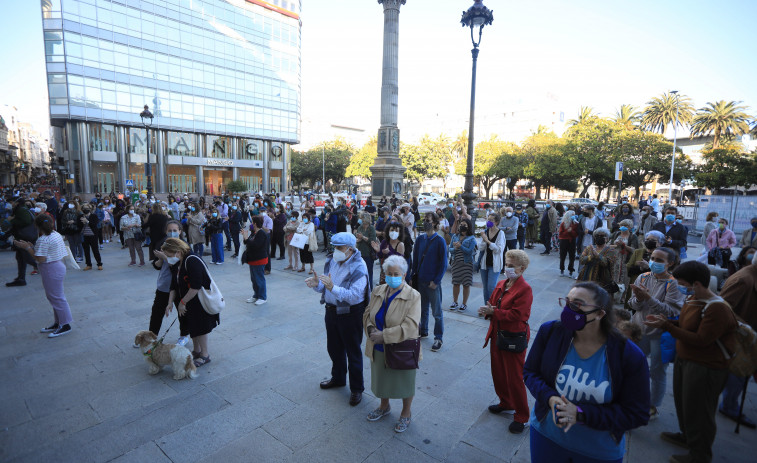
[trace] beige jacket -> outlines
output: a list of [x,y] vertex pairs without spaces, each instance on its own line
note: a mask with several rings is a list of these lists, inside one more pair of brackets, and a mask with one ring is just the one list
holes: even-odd
[[[383,334],[385,344],[392,344],[419,337],[419,324],[421,316],[420,294],[405,282],[402,288],[388,308],[386,313]],[[374,344],[366,334],[376,328],[376,322],[375,318],[387,296],[388,285],[378,285],[372,292],[369,304],[363,315],[363,322],[366,338],[365,355],[373,361]],[[422,351],[419,358],[422,359]]]

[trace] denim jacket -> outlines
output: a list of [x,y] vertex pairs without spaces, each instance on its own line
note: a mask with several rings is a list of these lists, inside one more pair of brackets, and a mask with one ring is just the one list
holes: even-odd
[[[477,246],[476,240],[474,236],[469,236],[462,240],[461,248],[463,252],[464,263],[473,263],[473,256]],[[459,234],[453,234],[452,237],[451,243],[449,247],[449,252],[453,259],[456,251],[453,243],[460,242],[460,238]]]

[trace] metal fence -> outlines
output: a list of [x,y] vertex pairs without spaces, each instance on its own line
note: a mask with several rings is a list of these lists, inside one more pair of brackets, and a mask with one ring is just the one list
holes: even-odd
[[696,208],[692,211],[693,215],[692,220],[695,230],[701,233],[706,222],[706,217],[708,213],[712,211],[717,212],[719,217],[726,218],[729,223],[729,227],[739,239],[744,230],[751,229],[750,219],[757,216],[757,196],[709,195],[701,195],[697,197]]

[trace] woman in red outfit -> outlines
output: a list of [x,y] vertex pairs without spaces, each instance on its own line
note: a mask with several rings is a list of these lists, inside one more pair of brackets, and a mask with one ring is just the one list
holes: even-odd
[[529,321],[533,296],[531,288],[522,276],[529,264],[529,259],[524,250],[509,250],[505,255],[505,272],[507,279],[499,282],[495,288],[487,305],[480,308],[478,313],[491,320],[484,347],[491,342],[491,368],[495,391],[499,399],[499,403],[488,407],[489,411],[496,414],[503,412],[514,413],[514,419],[508,430],[515,434],[522,433],[529,418],[529,410],[525,385],[523,379],[523,371],[526,355],[526,348],[518,353],[500,349],[497,344],[497,334],[499,330],[510,332],[511,336],[523,335],[526,346],[530,336]]

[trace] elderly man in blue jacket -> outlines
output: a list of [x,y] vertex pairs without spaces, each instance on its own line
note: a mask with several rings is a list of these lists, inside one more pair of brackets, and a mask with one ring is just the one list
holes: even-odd
[[321,389],[327,389],[345,386],[348,372],[351,394],[349,402],[352,407],[360,404],[364,390],[363,369],[363,358],[361,348],[363,329],[363,314],[369,297],[367,267],[356,245],[356,237],[350,233],[342,232],[332,236],[334,251],[326,262],[323,276],[315,275],[305,281],[309,287],[322,294],[321,301],[326,307],[325,320],[327,339],[327,349],[332,362],[331,378],[320,383]]
[[428,337],[429,306],[435,320],[434,327],[434,341],[431,350],[435,352],[441,349],[444,329],[443,324],[443,314],[441,306],[442,293],[441,286],[441,281],[447,269],[447,248],[445,240],[436,233],[439,226],[440,220],[434,212],[428,212],[424,220],[424,234],[419,235],[414,245],[413,254],[413,276],[414,288],[421,294],[421,316],[420,337]]

